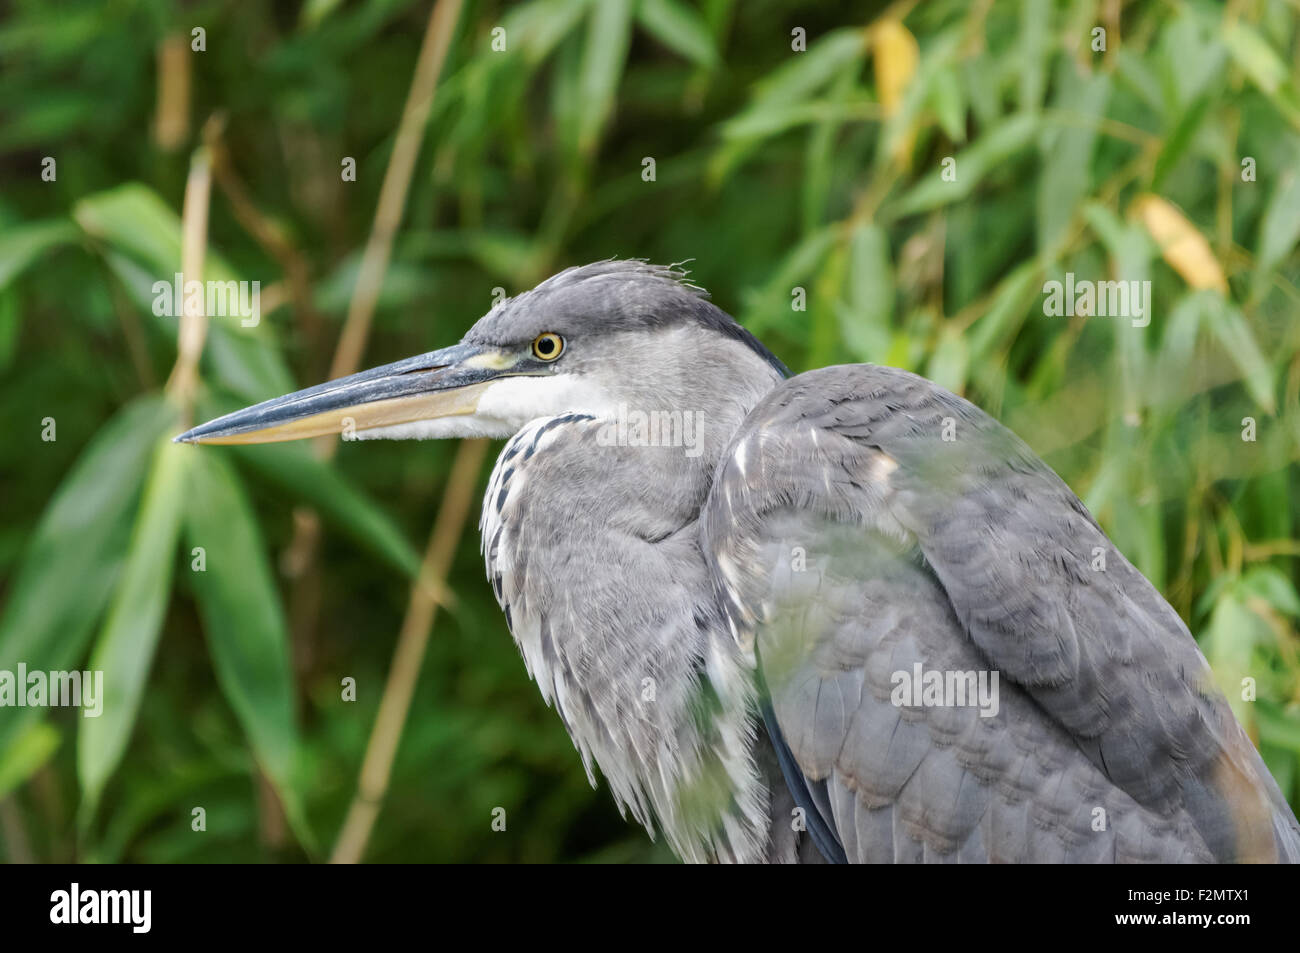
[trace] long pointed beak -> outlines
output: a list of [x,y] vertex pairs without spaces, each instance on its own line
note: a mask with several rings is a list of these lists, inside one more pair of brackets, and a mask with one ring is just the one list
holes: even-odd
[[350,426],[354,432],[432,418],[474,414],[483,392],[494,379],[514,373],[519,358],[494,348],[462,344],[381,366],[254,405],[202,424],[175,438],[178,443],[247,444],[292,440],[342,432]]

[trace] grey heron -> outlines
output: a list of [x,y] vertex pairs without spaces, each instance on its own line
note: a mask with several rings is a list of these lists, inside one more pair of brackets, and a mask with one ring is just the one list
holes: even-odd
[[351,431],[358,438],[505,438],[487,489],[480,526],[489,579],[531,676],[564,723],[594,785],[598,767],[619,806],[689,861],[957,862],[1300,861],[1300,827],[1178,615],[1113,545],[1071,490],[1013,434],[975,406],[915,374],[877,365],[834,366],[790,377],[780,361],[675,268],[616,259],[567,270],[492,308],[456,345],[332,381],[217,418],[176,438],[191,443],[256,443]]

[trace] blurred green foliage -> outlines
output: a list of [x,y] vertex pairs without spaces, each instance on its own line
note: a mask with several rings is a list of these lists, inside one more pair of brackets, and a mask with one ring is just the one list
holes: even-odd
[[[1300,429],[1300,29],[1286,0],[1136,2],[991,0],[842,5],[747,0],[531,0],[516,4],[468,2],[456,23],[366,354],[368,366],[452,343],[491,303],[494,287],[517,294],[559,267],[614,256],[692,262],[693,278],[796,369],[857,360],[893,364],[926,374],[1005,420],[1068,480],[1122,549],[1183,614],[1292,804],[1300,803],[1300,515],[1296,510]],[[184,182],[210,116],[240,193],[213,185],[206,278],[260,280],[271,306],[256,329],[214,319],[203,360],[197,419],[324,379],[354,284],[429,12],[413,0],[174,3],[16,0],[0,25],[0,372],[0,399],[11,440],[0,444],[0,669],[104,667],[110,696],[99,720],[62,710],[0,709],[0,855],[10,860],[253,861],[325,857],[351,800],[423,541],[444,488],[454,447],[428,444],[345,444],[328,464],[299,444],[191,454],[168,443],[183,413],[161,392],[176,355],[177,319],[153,315],[151,284],[179,272]],[[620,820],[604,791],[592,791],[559,722],[531,688],[493,599],[470,531],[449,576],[455,604],[439,614],[368,860],[667,860],[666,851]],[[1151,281],[1150,321],[1045,314],[1045,281]],[[313,506],[324,523],[321,558],[307,575],[292,573],[295,506]],[[507,832],[490,829],[495,806],[507,808]],[[202,806],[208,830],[191,832],[191,810]],[[194,546],[205,548],[207,572],[193,572]],[[347,677],[357,679],[356,702],[340,699]],[[1253,678],[1258,699],[1242,701],[1242,678]],[[293,299],[296,267],[308,297]]]

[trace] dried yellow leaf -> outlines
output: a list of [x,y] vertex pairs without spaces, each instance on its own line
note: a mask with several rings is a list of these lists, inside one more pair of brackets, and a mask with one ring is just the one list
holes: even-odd
[[1189,286],[1198,289],[1212,288],[1226,294],[1227,284],[1223,270],[1214,255],[1206,238],[1174,205],[1154,194],[1145,194],[1135,199],[1131,207],[1131,213],[1138,218],[1153,237],[1164,259],[1183,279]]
[[915,75],[919,61],[919,49],[916,39],[898,19],[884,19],[874,24],[870,32],[876,81],[879,98],[886,116],[894,115],[900,105],[907,86]]

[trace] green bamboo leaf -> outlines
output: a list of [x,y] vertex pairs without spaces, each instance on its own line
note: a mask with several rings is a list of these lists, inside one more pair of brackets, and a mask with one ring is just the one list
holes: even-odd
[[771,277],[762,287],[747,294],[745,304],[745,326],[756,333],[802,317],[799,312],[792,311],[792,290],[820,266],[837,240],[837,231],[830,226],[804,237],[784,258]]
[[1222,35],[1233,61],[1266,94],[1275,93],[1287,80],[1288,72],[1285,62],[1266,40],[1249,25],[1234,16]]
[[873,223],[864,223],[856,228],[850,241],[850,260],[846,285],[849,299],[839,308],[840,330],[843,340],[855,358],[866,361],[881,361],[889,346],[895,299],[895,285],[888,236],[883,228]]
[[[1160,392],[1168,384],[1149,372],[1148,367],[1152,360],[1146,344],[1152,304],[1150,300],[1144,301],[1144,312],[1140,315],[1135,301],[1129,301],[1127,314],[1117,315],[1112,312],[1106,320],[1116,321],[1113,353],[1118,387],[1117,406],[1121,417],[1131,420],[1146,406],[1159,398]],[[1129,283],[1128,287],[1141,288],[1149,286],[1152,262],[1156,249],[1146,230],[1136,223],[1121,220],[1113,212],[1094,203],[1084,205],[1084,217],[1108,252],[1115,280]],[[1149,566],[1154,566],[1156,556],[1151,545],[1152,529],[1135,524],[1132,530],[1136,544],[1143,546],[1141,554]]]
[[640,0],[636,10],[637,20],[647,31],[667,46],[688,59],[703,67],[713,67],[719,61],[712,37],[705,22],[695,10],[677,0]]
[[1117,81],[1126,91],[1136,96],[1139,101],[1154,113],[1159,114],[1165,110],[1166,100],[1159,77],[1153,68],[1153,64],[1146,61],[1141,54],[1133,51],[1126,44],[1118,50],[1114,51]]
[[209,333],[204,354],[204,363],[209,364],[214,378],[232,392],[237,394],[247,403],[254,403],[284,394],[294,389],[293,378],[277,349],[258,339],[255,335],[235,330],[224,322],[214,322],[209,325]]
[[1261,698],[1257,702],[1255,706],[1261,741],[1280,746],[1300,754],[1300,709],[1293,705],[1289,710]]
[[[110,246],[105,246],[103,250],[103,260],[109,269],[121,283],[129,299],[144,314],[152,313],[153,294],[152,285],[156,279],[154,273],[129,255]],[[156,324],[168,337],[170,341],[175,341],[178,329],[178,321],[169,318]]]
[[805,52],[792,55],[791,60],[755,84],[755,94],[751,105],[722,125],[723,144],[710,161],[709,181],[715,185],[721,182],[770,136],[802,123],[839,118],[866,118],[875,113],[850,116],[849,111],[859,112],[865,104],[878,113],[878,104],[832,102],[806,103],[808,98],[837,78],[846,74],[852,79],[860,73],[868,51],[864,31],[854,28],[842,28],[829,33],[814,42]]
[[300,10],[299,19],[300,26],[306,31],[316,30],[340,5],[341,0],[308,0]]
[[927,101],[934,110],[938,122],[947,137],[955,143],[966,142],[966,96],[954,65],[945,64],[937,68],[929,84]]
[[249,447],[203,448],[201,454],[229,452],[244,466],[278,487],[295,500],[309,505],[318,510],[323,518],[411,579],[418,574],[421,557],[385,512],[343,478],[334,467],[316,458],[308,444],[284,443]]
[[[82,91],[60,91],[56,85],[46,85],[49,95],[23,104],[23,109],[11,109],[0,132],[0,150],[10,155],[23,150],[34,150],[52,143],[65,141],[79,130],[83,130],[103,115],[102,105],[94,98]],[[33,41],[25,34],[19,43],[30,47]]]
[[[32,670],[68,670],[82,657],[95,621],[105,607],[121,565],[121,552],[129,536],[130,518],[148,467],[151,450],[176,422],[175,410],[159,397],[146,397],[126,406],[97,433],[47,505],[16,573],[0,623],[0,669],[11,671],[22,661]],[[0,750],[4,750],[15,733],[41,712],[28,708],[8,711],[0,721]]]
[[[1156,113],[1172,113],[1175,106],[1187,106],[1210,90],[1212,84],[1222,88],[1229,53],[1223,39],[1224,23],[1207,14],[1209,9],[1187,6],[1175,15],[1159,33],[1154,49],[1145,52],[1146,57],[1160,72],[1163,85],[1161,98],[1154,106]],[[1120,43],[1123,52],[1132,48],[1128,45]]]
[[1176,302],[1166,319],[1150,387],[1153,403],[1176,405],[1184,400],[1185,372],[1195,358],[1197,341],[1200,335],[1204,311],[1198,292],[1188,292]]
[[1035,262],[1026,262],[1017,267],[999,283],[989,309],[973,326],[970,337],[969,364],[980,365],[998,342],[1011,338],[1022,324],[1041,293],[1041,274]]
[[1195,135],[1208,115],[1211,98],[1209,94],[1204,94],[1192,102],[1183,112],[1172,130],[1165,139],[1155,163],[1151,188],[1152,192],[1158,191],[1169,173],[1186,153]]
[[1239,18],[1232,18],[1222,35],[1232,61],[1269,100],[1280,113],[1293,125],[1300,125],[1300,100],[1290,79],[1285,61],[1259,33]]
[[1003,114],[1001,98],[1000,75],[996,58],[986,50],[973,55],[964,56],[958,61],[964,92],[969,102],[974,119],[980,127],[988,127],[999,121]]
[[632,0],[603,0],[591,5],[590,20],[577,89],[583,106],[578,118],[578,148],[583,157],[594,154],[601,133],[609,119],[623,72],[631,36]]
[[[1103,457],[1101,465],[1086,493],[1080,495],[1087,509],[1097,515],[1105,513],[1111,508],[1113,501],[1125,491],[1127,462],[1124,458],[1117,456]],[[1108,530],[1115,536],[1115,525],[1107,525]]]
[[89,826],[106,782],[122,758],[137,715],[148,671],[156,648],[170,594],[191,449],[163,437],[156,450],[122,574],[113,597],[103,629],[89,662],[90,671],[103,671],[103,711],[98,717],[85,719],[78,742],[78,771],[83,793],[80,820],[83,827]]
[[1242,603],[1235,587],[1229,587],[1215,604],[1209,627],[1202,640],[1202,648],[1213,670],[1216,682],[1224,692],[1235,715],[1243,725],[1251,725],[1255,706],[1241,698],[1241,680],[1251,672],[1251,659],[1256,643],[1270,636],[1262,620]]
[[[181,243],[179,218],[156,192],[141,183],[128,183],[109,190],[93,194],[79,201],[74,208],[73,217],[88,235],[112,247],[120,249],[150,269],[156,280],[170,280],[180,269]],[[204,277],[225,280],[235,276],[209,251]]]
[[818,274],[814,278],[808,300],[807,322],[809,326],[808,339],[808,361],[811,366],[818,367],[835,363],[836,356],[842,353],[843,343],[840,324],[839,299],[846,282],[846,275],[849,264],[848,247],[842,243],[837,243],[831,250]]
[[1261,224],[1256,268],[1257,274],[1263,275],[1273,269],[1291,252],[1300,236],[1300,176],[1295,169],[1287,169],[1282,175],[1265,210]]
[[[836,119],[819,122],[807,140],[802,202],[803,231],[807,233],[816,229],[824,220],[826,206],[834,179],[837,149],[842,122]],[[830,92],[831,98],[836,101],[849,99],[855,82],[854,77],[847,71],[840,75]]]
[[[1260,732],[1259,751],[1269,771],[1288,800],[1294,804],[1300,796],[1296,786],[1296,780],[1300,773],[1300,756],[1293,751],[1274,744],[1265,736],[1265,730],[1261,723]],[[1258,719],[1262,722],[1263,716]]]
[[929,359],[927,366],[926,375],[937,384],[959,394],[964,391],[969,365],[969,346],[965,336],[952,328],[945,328]]
[[1271,566],[1261,565],[1253,568],[1243,576],[1240,586],[1243,592],[1259,597],[1279,611],[1294,617],[1300,617],[1300,597],[1290,579],[1279,570]]
[[[1129,303],[1129,313],[1118,318],[1115,334],[1114,354],[1120,391],[1120,412],[1131,419],[1150,402],[1153,390],[1159,387],[1147,368],[1152,359],[1146,346],[1147,331],[1144,323],[1151,320],[1149,300],[1145,302],[1145,313],[1139,318],[1135,301]],[[1149,286],[1153,246],[1147,233],[1136,223],[1129,223],[1113,237],[1117,243],[1107,248],[1112,258],[1112,269],[1117,279],[1129,283],[1129,287],[1140,288]],[[1150,559],[1154,560],[1158,554],[1152,551],[1149,534],[1144,540]]]
[[[535,66],[547,58],[558,44],[570,34],[588,8],[587,0],[534,0],[532,2],[513,7],[502,22],[510,42],[518,38],[526,62],[531,66]],[[495,62],[495,58],[489,58],[489,62]]]
[[1274,369],[1260,348],[1246,318],[1239,308],[1213,293],[1205,291],[1206,313],[1208,326],[1230,358],[1242,372],[1244,385],[1253,399],[1268,413],[1273,413],[1275,407],[1274,384]]
[[1021,112],[1037,111],[1041,106],[1046,85],[1046,65],[1051,47],[1047,40],[1052,4],[1038,0],[1023,0],[1021,7],[1021,28],[1019,34],[1019,50],[1017,54],[1019,85],[1019,105]]
[[300,743],[293,709],[294,689],[286,624],[256,519],[235,472],[219,453],[198,455],[190,466],[185,508],[185,535],[191,556],[197,561],[196,547],[202,550],[202,568],[190,573],[218,683],[249,738],[260,766],[273,784],[297,830],[304,822],[300,793],[294,782]]
[[826,122],[834,123],[875,118],[879,115],[879,106],[864,95],[857,95],[840,101],[818,100],[795,104],[775,106],[761,110],[748,112],[724,124],[720,130],[723,140],[747,140],[768,138],[801,125]]
[[28,721],[23,729],[0,750],[0,798],[4,797],[27,780],[47,762],[59,745],[60,737],[58,730],[48,723],[39,721]]
[[[104,261],[119,278],[132,301],[174,339],[178,321],[174,316],[154,314],[154,282],[172,283],[180,267],[180,220],[155,192],[141,185],[129,184],[88,197],[79,202],[73,214],[86,233],[104,245]],[[292,390],[292,378],[275,344],[269,321],[262,320],[256,327],[242,327],[238,316],[220,316],[211,321],[203,360],[225,387],[251,404]],[[226,282],[238,279],[211,249],[205,260],[205,280]]]
[[751,109],[768,105],[787,104],[804,100],[828,83],[850,64],[865,60],[867,50],[864,32],[859,28],[845,27],[830,32],[813,42],[805,52],[792,54],[791,60],[755,84],[755,101]]
[[[172,285],[180,268],[181,222],[179,217],[155,191],[139,183],[128,183],[81,199],[74,208],[74,218],[87,234],[110,249],[123,253],[144,269],[135,276],[131,291],[139,304],[153,314],[153,282],[162,282]],[[252,358],[252,350],[267,350],[277,371],[280,366],[270,323],[262,320],[255,326],[243,326],[239,315],[211,315],[210,333],[215,337],[238,339],[245,349],[241,356],[261,366],[267,358]],[[209,247],[204,258],[203,280],[211,282],[239,281],[240,277],[214,248]],[[145,276],[150,281],[147,295],[142,285]],[[166,316],[163,320],[175,323],[176,317]],[[268,379],[266,383],[272,387],[279,382]]]
[[[1261,467],[1256,471],[1259,475],[1248,485],[1243,485],[1243,493],[1241,497],[1243,530],[1248,537],[1264,540],[1296,537],[1293,527],[1296,516],[1296,502],[1292,487],[1297,449],[1296,433],[1276,434],[1271,441],[1266,433],[1265,441],[1278,449],[1263,448],[1271,457],[1274,453],[1284,461],[1278,469],[1268,472]],[[1234,422],[1239,427],[1241,418],[1237,417]]]
[[60,246],[77,242],[79,235],[77,228],[70,222],[58,220],[27,223],[8,227],[0,237],[0,290],[4,290],[13,279],[45,252]]
[[954,174],[951,181],[944,180],[942,167],[936,168],[901,198],[891,210],[895,216],[909,215],[944,206],[969,197],[987,174],[1002,167],[1008,159],[1028,148],[1041,125],[1040,120],[1034,116],[1020,114],[1008,119],[982,136],[955,157]]
[[1038,177],[1037,200],[1037,243],[1039,251],[1050,253],[1073,218],[1078,204],[1089,189],[1093,153],[1097,138],[1098,123],[1105,113],[1111,92],[1110,73],[1095,71],[1090,78],[1079,78],[1072,63],[1063,61],[1059,71],[1054,108],[1068,119],[1067,123],[1048,129],[1042,156],[1042,174]]
[[1130,226],[1111,209],[1093,201],[1083,204],[1083,210],[1085,221],[1105,247],[1112,258],[1127,240],[1126,236]]

